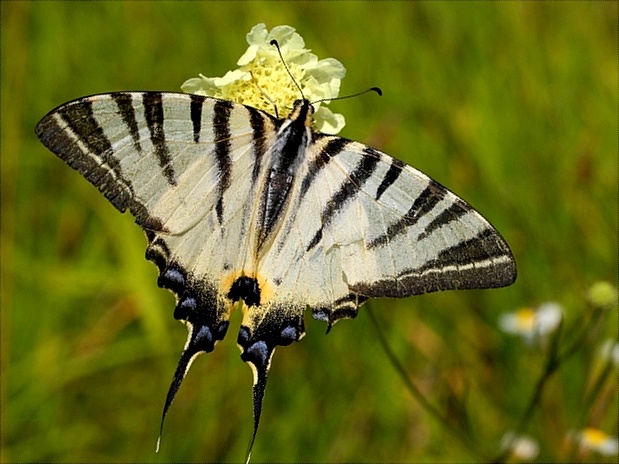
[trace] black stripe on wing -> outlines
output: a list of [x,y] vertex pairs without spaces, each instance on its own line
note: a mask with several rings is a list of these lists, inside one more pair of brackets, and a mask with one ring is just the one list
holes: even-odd
[[379,236],[368,244],[368,248],[372,249],[390,242],[393,238],[400,234],[406,233],[407,228],[415,224],[426,214],[433,210],[436,205],[447,195],[448,191],[434,180],[430,179],[428,185],[415,200],[405,215],[389,226],[384,234]]
[[230,101],[218,100],[214,106],[213,122],[215,150],[215,156],[220,174],[217,191],[219,196],[216,206],[217,219],[221,225],[223,222],[223,198],[225,191],[229,188],[231,179],[230,180],[232,160],[230,156],[231,144],[231,137],[229,124],[231,111],[233,110],[233,105]]
[[140,136],[136,116],[132,95],[128,93],[120,92],[110,94],[111,98],[116,102],[120,116],[128,128],[133,141],[134,147],[137,152],[142,153],[142,148],[140,142]]
[[371,148],[367,147],[363,150],[364,154],[357,165],[340,187],[340,188],[329,200],[321,216],[321,227],[316,233],[308,246],[307,251],[309,251],[319,243],[323,235],[323,229],[331,224],[333,217],[353,198],[357,195],[364,185],[367,180],[372,176],[375,171],[381,156],[380,154]]
[[423,240],[436,230],[452,222],[458,221],[462,217],[469,212],[473,211],[471,207],[467,205],[464,201],[454,196],[454,203],[444,210],[431,220],[422,233],[417,238],[418,241]]
[[452,246],[441,251],[436,258],[428,261],[422,266],[416,269],[401,272],[399,277],[405,277],[409,274],[423,273],[430,270],[441,269],[455,265],[458,266],[468,266],[477,264],[484,265],[496,259],[506,256],[511,256],[511,253],[506,244],[493,229],[488,228],[483,230],[474,237],[460,242]]
[[255,184],[259,175],[263,157],[267,150],[267,121],[265,113],[251,107],[246,107],[249,113],[252,132],[253,150],[255,161],[252,173],[252,183]]
[[199,143],[200,141],[201,124],[202,114],[202,110],[204,105],[205,99],[202,97],[194,94],[190,94],[190,117],[192,122],[193,132],[193,139],[195,143]]
[[300,201],[302,201],[305,195],[322,169],[327,165],[332,158],[344,150],[350,141],[344,138],[339,137],[335,137],[328,141],[315,158],[311,162],[309,166],[308,172],[301,183],[300,197]]
[[150,139],[155,151],[155,154],[159,161],[163,174],[168,181],[170,185],[176,186],[177,182],[166,140],[164,126],[164,119],[163,100],[161,92],[145,92],[143,95],[143,102],[145,114],[145,118],[150,134]]
[[77,170],[102,192],[105,196],[117,209],[124,212],[129,205],[133,197],[133,190],[130,182],[123,178],[119,162],[113,156],[113,150],[110,142],[99,125],[93,114],[92,101],[88,99],[81,99],[65,105],[51,112],[40,121],[36,128],[36,133],[43,144],[73,168]]
[[[120,168],[118,161],[113,158],[113,149],[110,141],[99,124],[94,115],[93,108],[93,102],[89,99],[82,99],[58,108],[58,113],[62,119],[75,135],[86,147],[88,151],[110,166],[113,169]],[[77,141],[69,138],[67,141],[72,144]],[[47,134],[38,134],[41,137]],[[40,126],[41,122],[37,128],[37,133]]]
[[437,257],[416,268],[405,269],[392,278],[354,284],[350,288],[354,292],[371,297],[401,297],[451,289],[472,289],[495,288],[511,285],[515,281],[517,274],[515,262],[508,246],[495,230],[489,226],[474,237],[460,242],[441,251]]
[[[44,145],[70,166],[78,171],[104,195],[121,213],[129,209],[136,219],[136,223],[145,229],[157,231],[163,230],[163,225],[159,219],[150,216],[145,206],[135,199],[135,194],[131,181],[125,177],[119,162],[114,156],[114,151],[110,141],[105,134],[94,114],[93,103],[109,98],[116,101],[120,100],[119,113],[127,100],[119,94],[109,94],[82,98],[65,104],[51,111],[36,126],[35,133]],[[130,114],[122,117],[130,133],[132,132],[131,122],[132,118]]]
[[405,165],[403,162],[395,158],[392,158],[392,163],[389,169],[385,175],[382,181],[377,190],[375,200],[379,200],[384,192],[397,180],[401,173]]

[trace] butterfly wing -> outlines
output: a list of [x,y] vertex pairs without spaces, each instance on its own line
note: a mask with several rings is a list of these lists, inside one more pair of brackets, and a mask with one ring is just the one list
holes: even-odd
[[341,318],[355,316],[358,306],[370,297],[400,297],[449,288],[483,288],[509,285],[516,277],[515,265],[507,244],[485,219],[458,197],[410,166],[357,142],[312,132],[309,126],[312,111],[310,102],[300,100],[288,120],[278,120],[256,109],[216,99],[187,94],[152,92],[122,92],[82,98],[58,107],[42,119],[35,130],[40,139],[52,151],[95,185],[122,212],[129,210],[146,233],[149,242],[146,257],[159,267],[159,285],[173,291],[178,296],[174,316],[185,323],[190,331],[164,406],[164,417],[195,355],[213,350],[215,343],[224,337],[233,303],[241,298],[246,305],[238,340],[243,359],[254,369],[254,441],[268,372],[275,347],[300,339],[304,333],[303,314],[308,305],[316,317],[332,324]]
[[[402,297],[440,290],[486,288],[510,285],[516,278],[515,262],[507,244],[491,224],[463,200],[419,171],[385,154],[359,143],[338,137],[317,135],[315,142],[308,151],[308,162],[299,185],[297,203],[278,242],[265,265],[271,275],[279,275],[282,282],[280,290],[287,289],[291,299],[307,302],[313,308],[315,316],[332,324],[342,317],[354,317],[359,305],[369,297]],[[283,256],[294,257],[300,265],[287,268],[281,265]]]
[[177,93],[147,92],[121,92],[85,97],[62,105],[45,116],[35,129],[43,144],[97,187],[120,212],[129,210],[146,233],[149,243],[145,256],[159,267],[159,285],[173,291],[178,296],[174,316],[188,325],[189,335],[165,405],[164,415],[191,363],[198,353],[212,351],[216,342],[224,337],[233,303],[227,296],[228,288],[222,288],[223,276],[243,267],[251,253],[252,233],[250,217],[262,160],[269,147],[273,145],[278,122],[267,114],[246,106],[207,97]]

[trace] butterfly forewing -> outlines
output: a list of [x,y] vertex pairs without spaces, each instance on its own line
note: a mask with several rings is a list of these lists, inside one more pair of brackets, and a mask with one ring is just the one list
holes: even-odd
[[[399,297],[446,289],[492,288],[511,284],[515,277],[515,265],[507,244],[489,223],[464,201],[419,171],[365,145],[337,137],[320,138],[308,149],[308,166],[320,165],[320,169],[312,172],[312,182],[305,193],[299,188],[296,200],[299,204],[294,207],[277,243],[265,260],[263,268],[283,281],[281,288],[295,289],[296,297],[313,306],[333,308],[335,302],[351,294],[361,297]],[[299,260],[297,266],[283,266],[287,256],[293,256]]]

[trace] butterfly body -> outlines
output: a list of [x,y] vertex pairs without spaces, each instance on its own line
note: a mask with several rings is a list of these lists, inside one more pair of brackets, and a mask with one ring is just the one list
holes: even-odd
[[164,416],[195,356],[210,351],[227,333],[231,311],[241,300],[244,313],[237,339],[243,358],[254,370],[254,437],[270,362],[276,346],[289,344],[305,335],[303,316],[307,307],[330,327],[340,319],[356,316],[359,306],[370,297],[401,297],[439,290],[500,287],[511,284],[517,275],[514,260],[506,243],[494,228],[469,205],[429,177],[398,160],[358,142],[316,132],[311,127],[313,108],[307,100],[299,100],[288,118],[279,119],[254,108],[208,97],[168,92],[119,92],[81,98],[56,108],[41,120],[35,131],[45,145],[98,188],[119,211],[130,210],[148,238],[146,257],[159,267],[158,285],[174,292],[178,299],[173,316],[187,325],[189,334],[166,401]]

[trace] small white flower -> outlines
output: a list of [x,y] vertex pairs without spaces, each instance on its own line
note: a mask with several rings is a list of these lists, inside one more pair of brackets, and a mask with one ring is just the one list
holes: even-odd
[[512,432],[507,432],[503,437],[501,441],[501,450],[509,450],[510,456],[518,460],[525,461],[530,461],[536,458],[539,453],[539,446],[537,441],[532,437],[524,435],[517,435]]
[[611,436],[596,428],[589,427],[575,433],[571,433],[572,438],[584,449],[594,451],[603,455],[611,456],[619,454],[619,441],[617,437]]
[[[345,75],[346,70],[340,62],[332,58],[320,60],[306,48],[303,39],[291,26],[276,26],[269,32],[264,24],[257,24],[246,36],[249,47],[237,62],[239,69],[227,73],[222,77],[209,78],[204,76],[187,80],[181,87],[185,92],[225,99],[252,106],[272,114],[276,106],[280,117],[286,117],[290,112],[295,101],[302,98],[294,81],[298,83],[302,90],[305,98],[311,101],[336,98],[339,92],[341,80]],[[344,117],[340,114],[335,114],[325,107],[326,102],[315,103],[314,126],[318,131],[334,134],[340,131],[345,125]],[[273,40],[277,40],[284,60],[294,79],[287,72],[275,46],[269,44]]]
[[549,302],[541,305],[535,309],[531,308],[522,308],[513,312],[502,314],[499,319],[499,325],[504,332],[522,336],[526,341],[530,343],[555,330],[561,322],[563,315],[563,311],[560,305],[554,302]]
[[619,342],[611,339],[607,339],[600,347],[600,357],[604,360],[612,360],[615,366],[619,366]]

